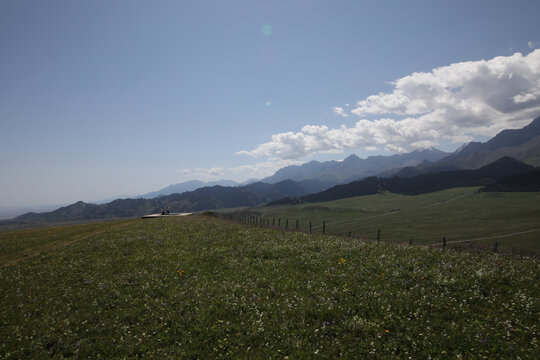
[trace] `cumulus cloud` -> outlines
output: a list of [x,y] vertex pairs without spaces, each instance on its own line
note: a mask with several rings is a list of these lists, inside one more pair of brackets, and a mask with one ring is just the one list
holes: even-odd
[[348,117],[348,115],[342,107],[334,107],[333,112],[334,110],[334,113],[342,117]]
[[531,41],[528,42],[528,47],[531,49],[536,49],[534,48],[538,47],[538,43]]
[[253,150],[237,152],[244,155],[276,157],[282,159],[296,159],[317,153],[333,153],[354,148],[363,148],[367,150],[382,148],[392,152],[401,152],[438,145],[443,139],[457,143],[471,141],[476,135],[492,136],[503,129],[521,127],[540,114],[540,48],[525,56],[519,53],[509,56],[502,56],[487,60],[463,62],[433,69],[429,72],[414,73],[391,82],[394,87],[392,92],[373,95],[359,101],[351,112],[359,117],[380,117],[374,120],[359,119],[353,126],[342,125],[332,129],[325,126],[306,125],[298,132],[289,132],[272,135],[271,141],[259,145]]

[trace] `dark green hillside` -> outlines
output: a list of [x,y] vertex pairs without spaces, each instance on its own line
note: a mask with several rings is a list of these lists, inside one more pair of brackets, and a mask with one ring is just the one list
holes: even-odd
[[351,197],[375,194],[384,191],[401,194],[419,194],[433,192],[456,187],[460,187],[490,185],[501,179],[514,175],[521,174],[534,170],[534,167],[520,162],[509,157],[503,157],[495,162],[475,170],[468,170],[446,171],[436,173],[424,174],[406,178],[397,177],[389,178],[381,178],[373,177],[343,185],[336,186],[319,193],[307,195],[300,199],[305,202],[316,202],[337,200]]
[[[18,239],[26,243],[26,252],[56,237],[65,240],[64,244],[0,270],[0,359],[99,359],[160,359],[267,358],[425,359],[430,357],[442,359],[487,359],[533,358],[540,350],[538,342],[540,299],[538,259],[485,253],[460,252],[266,229],[238,225],[208,217],[137,220],[105,229],[84,229],[81,235],[59,228],[50,228],[51,235],[38,244],[24,239],[45,229],[23,231]],[[0,247],[12,240],[13,233],[0,232]]]
[[502,192],[517,192],[515,191],[524,192],[536,192],[540,191],[540,170],[535,170],[527,173],[516,175],[500,180],[494,184],[489,185],[482,188],[482,191],[491,192],[495,191]]

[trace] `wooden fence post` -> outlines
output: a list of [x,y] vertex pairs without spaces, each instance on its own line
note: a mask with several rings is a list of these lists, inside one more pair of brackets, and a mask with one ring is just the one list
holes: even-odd
[[353,232],[349,231],[348,236],[349,238],[352,237],[352,233]]
[[380,241],[381,239],[381,231],[379,228],[377,236],[377,241]]
[[272,227],[275,227],[275,218],[273,218],[272,225]]
[[498,242],[495,242],[494,247],[494,252],[497,253],[498,249]]
[[443,237],[443,249],[447,248],[446,247],[446,239],[447,238]]
[[298,220],[296,220],[296,231],[298,231],[298,229],[299,225]]
[[325,233],[325,222],[323,219],[323,231],[322,231],[324,235]]
[[309,232],[311,233],[312,232],[312,228],[311,221],[309,221]]
[[411,239],[413,238],[409,239],[409,245],[412,245],[413,243],[413,239]]
[[285,229],[287,230],[288,228],[288,219],[286,219]]

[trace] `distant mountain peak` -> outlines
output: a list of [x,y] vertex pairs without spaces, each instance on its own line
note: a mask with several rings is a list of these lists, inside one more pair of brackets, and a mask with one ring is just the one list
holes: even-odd
[[343,160],[343,162],[352,162],[352,161],[356,162],[360,160],[361,160],[361,158],[354,154],[352,154],[350,155]]
[[364,159],[359,157],[355,154],[350,155],[341,161],[332,160],[323,162],[313,161],[299,165],[291,165],[278,170],[273,175],[262,180],[263,182],[274,183],[288,178],[297,181],[314,180],[337,184],[344,183],[364,178],[370,176],[378,175],[384,172],[401,169],[406,166],[415,166],[425,160],[432,161],[436,161],[449,154],[436,149],[432,148],[430,149],[421,149],[414,152],[396,155],[386,156],[380,155],[374,156],[370,156]]

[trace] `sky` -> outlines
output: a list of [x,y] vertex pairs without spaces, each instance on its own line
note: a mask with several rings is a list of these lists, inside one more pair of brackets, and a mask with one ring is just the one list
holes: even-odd
[[431,146],[450,152],[469,141],[485,141],[504,128],[521,128],[540,114],[540,52],[539,1],[458,1],[383,1],[252,1],[139,1],[1,0],[0,6],[0,208],[40,206],[139,195],[182,181],[229,179],[240,181],[268,176],[283,166],[315,160],[340,160],[353,153],[361,157],[406,152]]

